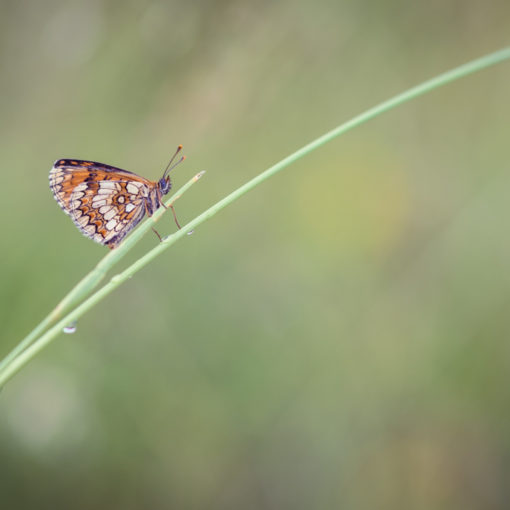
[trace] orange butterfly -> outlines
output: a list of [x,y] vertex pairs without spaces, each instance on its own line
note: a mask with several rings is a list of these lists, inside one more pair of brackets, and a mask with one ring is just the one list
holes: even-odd
[[[56,161],[49,175],[50,187],[56,200],[65,213],[69,215],[75,224],[84,235],[112,249],[118,246],[125,236],[142,220],[145,215],[151,216],[162,204],[162,197],[170,191],[171,187],[169,173],[176,165],[184,160],[184,155],[172,167],[172,163],[182,148],[180,144],[159,181],[151,181],[131,172],[108,165],[90,161],[62,159]],[[176,223],[180,227],[175,216],[175,212],[171,206]]]

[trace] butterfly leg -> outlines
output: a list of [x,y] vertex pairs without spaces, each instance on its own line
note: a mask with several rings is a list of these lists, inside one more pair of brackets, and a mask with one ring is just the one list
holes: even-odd
[[175,222],[179,230],[181,227],[178,221],[175,210],[172,204],[170,207],[172,211],[174,219]]
[[158,237],[160,242],[163,242],[163,240],[159,233],[153,228],[152,229],[154,232]]
[[181,227],[178,221],[175,210],[173,204],[169,206],[166,206],[162,201],[161,203],[166,210],[171,209],[173,214],[174,220],[179,230]]

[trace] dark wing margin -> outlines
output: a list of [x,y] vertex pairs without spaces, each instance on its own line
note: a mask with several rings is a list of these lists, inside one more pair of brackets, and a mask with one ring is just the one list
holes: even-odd
[[112,172],[120,174],[125,174],[131,178],[135,177],[135,180],[145,180],[133,172],[132,172],[109,165],[89,160],[69,159],[59,159],[54,162],[53,168],[59,168],[71,170],[87,170],[92,172],[97,171]]

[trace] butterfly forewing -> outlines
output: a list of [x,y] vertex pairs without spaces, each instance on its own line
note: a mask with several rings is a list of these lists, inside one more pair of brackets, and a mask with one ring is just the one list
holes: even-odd
[[[152,214],[154,207],[160,205],[157,184],[130,172],[104,164],[89,161],[58,159],[50,172],[50,187],[59,205],[70,217],[83,234],[97,242],[113,248],[141,221],[147,211]],[[147,203],[152,207],[147,209]]]

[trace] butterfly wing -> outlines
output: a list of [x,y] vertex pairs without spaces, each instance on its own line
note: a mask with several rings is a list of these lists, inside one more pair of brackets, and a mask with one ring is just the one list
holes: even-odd
[[121,241],[141,220],[144,216],[146,211],[146,199],[154,187],[154,183],[128,171],[94,162],[78,160],[58,160],[50,172],[50,187],[59,205],[70,217],[83,234],[101,244],[107,245],[112,248],[116,247]]
[[108,165],[91,161],[81,160],[76,160],[62,159],[56,161],[51,170],[49,175],[50,187],[57,201],[63,210],[69,215],[68,208],[70,196],[75,187],[84,182],[91,182],[99,180],[124,180],[128,181],[132,180],[144,183],[151,183],[134,173]]

